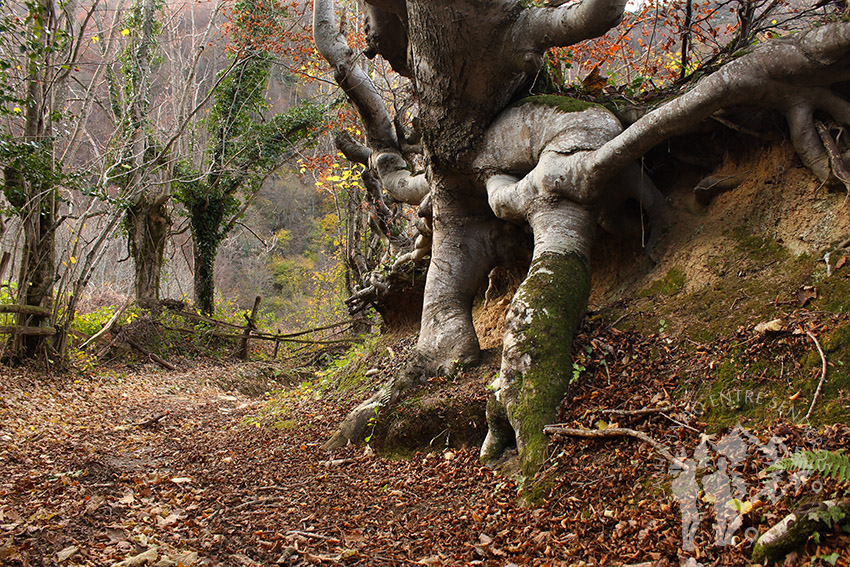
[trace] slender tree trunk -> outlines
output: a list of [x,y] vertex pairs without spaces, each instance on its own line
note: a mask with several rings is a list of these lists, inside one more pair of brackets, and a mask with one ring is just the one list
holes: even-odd
[[[55,270],[56,191],[54,185],[54,171],[49,114],[52,101],[50,87],[47,83],[47,75],[51,57],[46,49],[49,39],[42,28],[35,29],[42,46],[44,60],[31,62],[27,80],[27,94],[29,101],[26,108],[24,132],[24,141],[33,147],[33,154],[24,162],[20,160],[12,163],[5,170],[7,199],[18,209],[24,232],[24,244],[18,281],[19,302],[30,306],[52,307]],[[30,335],[15,337],[13,352],[25,358],[33,358],[40,353],[45,342],[45,337]],[[40,0],[35,9],[39,16],[35,20],[50,28],[54,23],[53,5],[47,0]],[[49,318],[44,316],[18,314],[17,324],[23,326],[42,326]]]
[[[55,201],[52,187],[43,188],[47,194],[40,199],[41,187],[30,186],[28,202],[25,207],[26,212],[23,216],[24,244],[19,275],[19,297],[25,305],[52,307],[56,257],[54,232],[55,228]],[[19,340],[20,355],[25,358],[33,358],[39,354],[46,339],[40,336],[21,336]],[[48,316],[19,314],[17,324],[21,326],[43,326],[48,320]]]

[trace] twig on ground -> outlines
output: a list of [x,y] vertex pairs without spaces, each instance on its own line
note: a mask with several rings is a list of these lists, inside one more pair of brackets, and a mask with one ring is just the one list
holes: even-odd
[[665,413],[661,413],[661,415],[668,420],[679,426],[690,430],[696,433],[701,433],[699,430],[691,426],[681,422],[671,417]]
[[609,325],[609,327],[613,328],[614,327],[620,322],[626,318],[631,314],[627,312],[628,313],[625,313]]
[[286,535],[293,535],[300,536],[308,538],[319,539],[331,542],[339,542],[339,539],[331,536],[328,536],[316,533],[303,531],[299,530],[291,530],[287,532],[286,531]]
[[168,415],[168,412],[167,412],[134,424],[133,425],[140,428],[145,428],[150,427],[156,424]]
[[827,375],[827,360],[824,352],[818,340],[811,331],[806,331],[806,333],[813,341],[820,355],[822,363],[821,376],[810,406],[804,418],[807,422],[810,417],[820,394]]
[[126,337],[124,340],[133,348],[137,350],[151,360],[159,364],[169,370],[178,370],[175,365],[156,354],[148,350],[140,344],[130,337]]
[[254,505],[261,505],[275,503],[284,500],[284,497],[267,497],[253,500],[245,502],[234,507],[230,509],[234,511],[240,510]]
[[672,455],[665,445],[642,432],[628,428],[614,428],[598,430],[591,430],[571,428],[567,427],[562,424],[553,424],[544,426],[544,433],[548,435],[563,435],[587,438],[611,438],[627,436],[638,439],[650,445],[660,455],[675,466],[685,470],[689,469],[688,465]]
[[601,409],[591,410],[592,413],[598,413],[621,416],[638,416],[656,413],[662,413],[680,407],[677,403],[673,405],[671,405],[660,407],[647,407],[633,410],[611,409]]

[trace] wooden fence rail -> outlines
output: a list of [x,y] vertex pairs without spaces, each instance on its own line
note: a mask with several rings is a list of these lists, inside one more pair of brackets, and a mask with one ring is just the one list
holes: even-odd
[[38,306],[26,305],[0,304],[0,313],[15,313],[28,315],[49,316],[52,314],[52,309]]
[[[270,333],[258,331],[255,320],[261,298],[257,296],[250,315],[246,315],[246,325],[240,325],[219,320],[187,311],[174,311],[175,315],[197,322],[201,322],[226,329],[231,332],[215,330],[198,331],[194,329],[167,327],[173,330],[191,334],[206,334],[223,338],[239,339],[238,356],[244,360],[248,358],[250,340],[275,341],[275,358],[281,343],[292,343],[320,345],[327,345],[358,342],[356,338],[326,339],[316,339],[298,338],[310,334],[350,325],[356,321],[346,320],[323,326],[291,333]],[[35,327],[15,325],[0,325],[0,335],[54,336],[58,331],[53,327]],[[48,317],[52,315],[52,309],[43,307],[24,305],[0,304],[0,314],[18,314]],[[134,341],[129,341],[128,345],[151,358],[155,356]],[[170,369],[176,368],[166,360],[156,357],[155,361]],[[109,326],[115,321],[111,320]]]
[[52,336],[56,334],[56,329],[52,327],[38,327],[14,326],[4,326],[0,325],[0,334],[20,335],[41,336]]
[[323,326],[291,333],[269,333],[258,330],[256,323],[256,317],[261,299],[258,295],[255,299],[250,315],[245,313],[246,325],[239,325],[190,312],[176,309],[173,314],[192,321],[201,322],[226,329],[222,331],[214,329],[200,331],[183,327],[165,327],[172,330],[188,334],[202,334],[222,338],[239,339],[239,344],[236,355],[243,360],[247,360],[249,351],[248,345],[250,340],[271,341],[275,343],[275,350],[273,358],[277,357],[278,350],[281,343],[295,343],[309,345],[327,345],[360,342],[354,338],[332,339],[316,339],[298,338],[303,336],[352,324],[356,320],[346,320]]
[[[14,325],[0,325],[0,335],[18,335],[41,336],[52,336],[56,334],[56,329],[52,327],[38,327]],[[15,314],[32,315],[46,317],[52,316],[52,309],[38,306],[7,304],[0,304],[0,314]]]

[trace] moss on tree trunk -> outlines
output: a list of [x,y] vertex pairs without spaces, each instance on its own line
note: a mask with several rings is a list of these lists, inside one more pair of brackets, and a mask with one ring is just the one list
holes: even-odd
[[573,335],[584,314],[590,291],[590,271],[587,259],[576,253],[561,254],[545,253],[533,262],[528,275],[512,305],[511,310],[522,311],[517,327],[512,333],[516,338],[513,347],[520,356],[532,361],[510,387],[515,390],[514,402],[506,406],[508,418],[516,430],[518,447],[523,473],[528,479],[535,474],[545,459],[548,441],[543,432],[544,425],[551,423],[567,391],[572,374],[571,355]]

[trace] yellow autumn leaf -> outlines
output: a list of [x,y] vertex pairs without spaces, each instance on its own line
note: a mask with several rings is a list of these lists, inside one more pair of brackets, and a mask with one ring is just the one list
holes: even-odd
[[740,514],[744,515],[750,512],[754,507],[752,502],[748,501],[742,501],[734,498],[726,503],[727,507],[736,511]]

